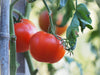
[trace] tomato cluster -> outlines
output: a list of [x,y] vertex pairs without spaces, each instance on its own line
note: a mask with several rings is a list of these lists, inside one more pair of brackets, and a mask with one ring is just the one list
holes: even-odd
[[61,41],[59,40],[53,35],[46,32],[42,31],[37,32],[35,25],[29,20],[27,19],[21,19],[19,23],[15,23],[14,26],[15,30],[15,34],[17,38],[16,43],[16,48],[17,52],[25,52],[29,50],[29,46],[30,47],[30,51],[32,56],[33,56],[33,58],[37,60],[37,61],[49,63],[54,63],[58,61],[64,56],[65,52],[65,50],[62,44],[61,45]]
[[[45,11],[41,12],[41,13],[39,17],[39,25],[42,30],[46,32],[48,32],[48,31],[50,24],[49,18],[48,11]],[[63,27],[59,27],[60,23],[61,24],[63,17],[60,13],[57,18],[56,25],[56,29],[55,33],[59,35],[63,34],[66,30],[68,26],[67,24]]]

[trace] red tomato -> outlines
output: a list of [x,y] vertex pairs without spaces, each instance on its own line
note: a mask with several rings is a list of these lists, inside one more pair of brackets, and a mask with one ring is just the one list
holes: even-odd
[[41,29],[47,32],[48,32],[48,28],[50,24],[49,19],[48,11],[44,11],[40,14],[39,19],[39,25]]
[[65,52],[65,50],[62,44],[61,45],[61,41],[57,39],[54,35],[41,31],[39,32],[38,32],[31,37],[30,42],[30,50],[31,54],[33,57],[34,58],[38,61],[43,62],[49,63],[53,63],[57,62],[64,56]]
[[15,26],[15,34],[17,38],[16,43],[16,48],[17,52],[23,52],[28,51],[29,47],[29,42],[32,35],[37,32],[36,28],[32,22],[27,19],[21,19],[19,23],[15,23],[14,28]]
[[[40,14],[39,19],[39,25],[42,30],[46,32],[48,32],[48,27],[49,29],[50,23],[49,18],[48,11],[44,11]],[[67,24],[63,27],[60,27],[56,26],[56,34],[60,35],[64,33],[66,30],[68,25]],[[62,21],[63,17],[63,16],[59,14],[56,22],[57,25],[60,25]]]

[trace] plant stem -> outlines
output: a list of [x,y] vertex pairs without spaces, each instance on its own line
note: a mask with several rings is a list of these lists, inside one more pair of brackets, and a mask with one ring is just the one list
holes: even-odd
[[18,0],[16,0],[11,4],[10,9],[10,75],[16,75],[17,66],[16,61],[16,38],[14,28],[13,15],[13,8],[15,4]]
[[23,18],[25,17],[22,15],[23,14],[18,11],[19,10],[13,9],[13,13],[14,11],[17,15],[18,13],[18,17],[19,15],[22,19]]
[[76,10],[77,8],[77,0],[76,1]]
[[27,1],[26,5],[25,14],[25,18],[28,19],[29,19],[29,17],[31,10],[31,3],[28,3]]
[[[30,53],[29,51],[25,52],[24,53],[24,57],[26,58],[28,65],[31,75],[36,75],[38,71],[38,69],[34,69],[33,64]],[[29,19],[29,17],[31,10],[31,3],[28,3],[27,1],[25,13],[25,18],[28,19]]]
[[46,7],[48,11],[49,17],[51,28],[51,33],[55,35],[55,27],[53,23],[51,15],[52,15],[52,13],[45,0],[43,0],[43,2]]
[[24,57],[25,57],[28,64],[28,65],[31,75],[36,75],[37,71],[38,72],[37,68],[35,71],[33,65],[33,64],[30,53],[29,51],[25,52],[24,53]]

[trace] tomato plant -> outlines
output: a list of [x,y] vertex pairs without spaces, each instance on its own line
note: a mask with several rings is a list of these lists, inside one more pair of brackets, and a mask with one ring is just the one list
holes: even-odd
[[14,25],[16,37],[17,37],[16,44],[16,48],[17,52],[24,52],[28,50],[29,48],[29,41],[32,35],[37,32],[36,28],[32,22],[30,20],[26,19],[21,19],[19,23],[15,23]]
[[[41,13],[39,17],[39,25],[42,30],[48,32],[50,24],[49,18],[48,11],[45,11],[41,12]],[[57,25],[56,28],[56,32],[55,30],[56,34],[60,35],[64,33],[66,30],[68,25],[66,24],[65,26],[61,27],[58,26],[61,24],[63,17],[60,13],[57,18],[56,25]]]
[[[90,29],[93,29],[91,25],[92,20],[91,20],[90,16],[90,12],[88,10],[86,5],[82,3],[79,4],[77,0],[41,0],[44,4],[47,11],[44,11],[40,14],[39,21],[40,28],[46,32],[41,31],[35,34],[34,34],[36,31],[36,29],[33,23],[28,20],[30,14],[31,8],[33,8],[35,4],[37,5],[37,2],[41,2],[40,1],[34,0],[27,0],[27,2],[25,5],[25,14],[21,13],[15,9],[14,11],[13,8],[15,4],[18,0],[14,0],[16,1],[11,2],[10,19],[10,38],[11,36],[10,45],[10,70],[11,75],[15,75],[16,73],[17,68],[16,63],[16,49],[18,53],[19,52],[25,52],[23,53],[27,61],[31,75],[36,75],[37,71],[38,70],[34,70],[34,68],[32,64],[31,57],[29,51],[27,51],[29,48],[30,45],[30,51],[32,55],[37,61],[49,63],[54,63],[59,61],[64,55],[67,50],[70,54],[70,55],[73,54],[73,49],[74,51],[77,43],[77,39],[79,31],[80,28],[82,33],[84,31],[86,27]],[[60,35],[66,31],[66,28],[67,30],[66,37],[64,38],[59,37],[58,35]],[[12,23],[19,21],[22,18],[26,18],[28,19],[23,19],[18,23],[15,24],[15,33],[14,31],[14,24]],[[72,61],[76,61],[66,57],[66,61],[70,63]],[[13,12],[17,14],[19,16],[18,20],[14,17]],[[66,23],[70,22],[68,21],[71,20],[68,29]],[[82,69],[80,68],[80,64],[76,62],[80,69],[80,72]],[[63,16],[58,14],[61,12],[63,13]],[[15,39],[16,39],[15,36],[16,33],[17,38],[17,42]],[[34,2],[32,4],[31,6],[31,2]],[[51,15],[51,11],[53,12]],[[33,1],[38,1],[35,3],[36,2]],[[52,66],[51,70],[53,68]],[[23,3],[25,2],[20,2]],[[48,32],[50,33],[45,33]],[[49,16],[48,14],[49,12]],[[17,49],[16,47],[17,45]],[[48,71],[50,71],[49,69]],[[82,75],[82,73],[80,74]],[[47,4],[48,3],[50,4]]]
[[32,38],[30,40],[30,51],[32,56],[37,60],[41,62],[53,63],[57,62],[64,56],[65,52],[65,50],[62,44],[61,45],[61,41],[57,39],[54,35],[41,31],[39,32],[38,32],[32,36]]

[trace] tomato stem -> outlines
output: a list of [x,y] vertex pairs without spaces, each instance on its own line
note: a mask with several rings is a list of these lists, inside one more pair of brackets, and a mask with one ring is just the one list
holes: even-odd
[[77,8],[77,0],[76,1],[76,10]]
[[22,15],[23,14],[18,11],[19,10],[13,9],[13,13],[14,11],[17,15],[18,13],[18,17],[19,15],[22,19],[23,18],[25,17]]
[[25,14],[25,18],[28,19],[29,19],[29,17],[31,10],[31,3],[28,3],[27,1],[26,5]]
[[[66,47],[65,48],[69,46],[65,45],[68,44],[66,43],[67,39],[65,40],[59,36],[55,34],[55,25],[53,24],[52,17],[51,18],[52,13],[45,0],[43,0],[43,2],[47,9],[49,14],[49,18],[51,27],[51,32],[56,38],[62,42],[64,41],[65,42],[61,44],[64,44],[62,45]],[[70,48],[68,48],[68,49],[69,49]],[[66,48],[66,50],[67,50],[67,49]]]
[[25,52],[24,53],[24,57],[25,57],[28,64],[31,75],[36,75],[36,74],[38,71],[38,69],[34,69],[33,64],[33,60],[32,62],[31,56],[29,51]]
[[48,12],[50,23],[51,28],[50,26],[51,30],[50,28],[51,31],[50,31],[53,35],[57,35],[55,33],[55,27],[53,23],[52,16],[51,18],[52,12],[48,6],[45,0],[43,0],[43,2],[46,7],[48,11]]
[[[31,75],[36,75],[38,71],[38,69],[34,69],[33,64],[30,53],[29,51],[25,52],[24,53],[24,57],[26,58],[29,68]],[[27,1],[25,13],[25,18],[28,19],[29,19],[29,17],[31,10],[31,3],[28,3]],[[35,1],[36,0],[34,0],[34,1]]]
[[16,63],[16,38],[14,28],[13,15],[13,8],[16,3],[18,0],[15,0],[10,6],[10,75],[16,75],[17,67],[18,67]]

